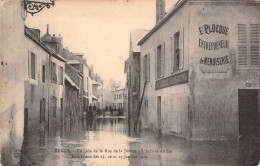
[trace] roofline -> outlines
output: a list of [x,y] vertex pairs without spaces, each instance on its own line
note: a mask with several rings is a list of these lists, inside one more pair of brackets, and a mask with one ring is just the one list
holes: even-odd
[[[68,61],[61,56],[53,52],[48,48],[47,47],[44,43],[38,41],[31,36],[26,32],[26,29],[24,29],[24,32],[25,36],[29,38],[30,39],[39,46],[45,51],[52,56],[64,62]],[[31,29],[26,26],[24,27],[29,29]]]
[[140,45],[144,43],[153,33],[167,21],[181,6],[189,0],[183,0],[181,1],[171,10],[169,14],[168,14],[158,23],[151,29],[151,31],[147,32],[149,33],[145,35],[138,43],[138,45]]
[[[138,42],[138,45],[142,45],[155,31],[159,28],[174,14],[182,5],[188,1],[191,1],[192,3],[192,0],[181,0],[179,3],[178,1],[176,5],[170,12],[170,13],[166,15],[163,19],[152,28],[151,31]],[[253,1],[253,0],[251,1],[253,2],[249,1],[254,4],[259,5],[259,1],[255,0],[257,1]],[[196,2],[199,3],[206,3],[208,2],[198,1],[200,2]],[[221,3],[222,1],[218,2],[216,3]],[[242,2],[241,0],[237,2]],[[249,2],[244,2],[247,3]]]

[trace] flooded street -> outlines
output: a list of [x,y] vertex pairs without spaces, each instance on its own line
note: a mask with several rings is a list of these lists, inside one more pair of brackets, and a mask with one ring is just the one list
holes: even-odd
[[155,134],[147,131],[143,131],[139,134],[130,133],[127,126],[126,119],[122,118],[98,118],[90,121],[84,120],[69,126],[65,126],[61,129],[55,127],[49,130],[45,130],[44,132],[32,131],[26,134],[20,156],[21,158],[20,165],[24,166],[37,165],[50,166],[65,165],[121,165],[181,165],[185,166],[194,165],[252,165],[256,162],[257,154],[257,146],[251,141],[242,142],[232,141],[211,141],[207,142],[195,141],[190,141],[169,136],[159,137]]

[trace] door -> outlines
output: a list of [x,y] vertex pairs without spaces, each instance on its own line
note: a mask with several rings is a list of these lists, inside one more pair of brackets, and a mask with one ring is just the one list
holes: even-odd
[[158,96],[157,99],[157,115],[158,129],[158,134],[161,135],[161,96]]
[[63,105],[63,98],[60,98],[60,121],[63,126],[64,118]]
[[247,137],[256,136],[257,134],[257,105],[258,99],[257,90],[239,90],[238,96],[239,108],[239,133],[240,137]]
[[29,121],[28,112],[28,108],[25,108],[24,111],[24,135],[26,136],[28,133],[28,125]]
[[240,161],[239,164],[242,165],[256,165],[260,159],[259,150],[259,132],[258,134],[259,121],[257,116],[259,116],[258,109],[258,91],[256,90],[239,90],[238,93],[239,118],[239,133],[240,137],[239,144],[239,156]]

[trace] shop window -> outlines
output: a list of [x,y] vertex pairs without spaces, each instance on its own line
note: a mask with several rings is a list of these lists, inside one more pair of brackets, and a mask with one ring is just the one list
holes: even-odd
[[251,68],[259,68],[259,24],[239,24],[237,25],[238,39],[238,56],[237,63],[238,67]]

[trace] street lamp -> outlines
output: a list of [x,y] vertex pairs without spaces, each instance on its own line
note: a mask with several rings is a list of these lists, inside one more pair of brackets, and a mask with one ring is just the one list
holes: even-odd
[[27,13],[29,13],[33,16],[34,14],[38,13],[45,7],[47,7],[49,10],[50,6],[54,6],[55,5],[54,0],[50,0],[50,2],[41,2],[37,1],[23,0],[22,4],[23,16],[24,14],[23,18],[25,19],[27,15]]

